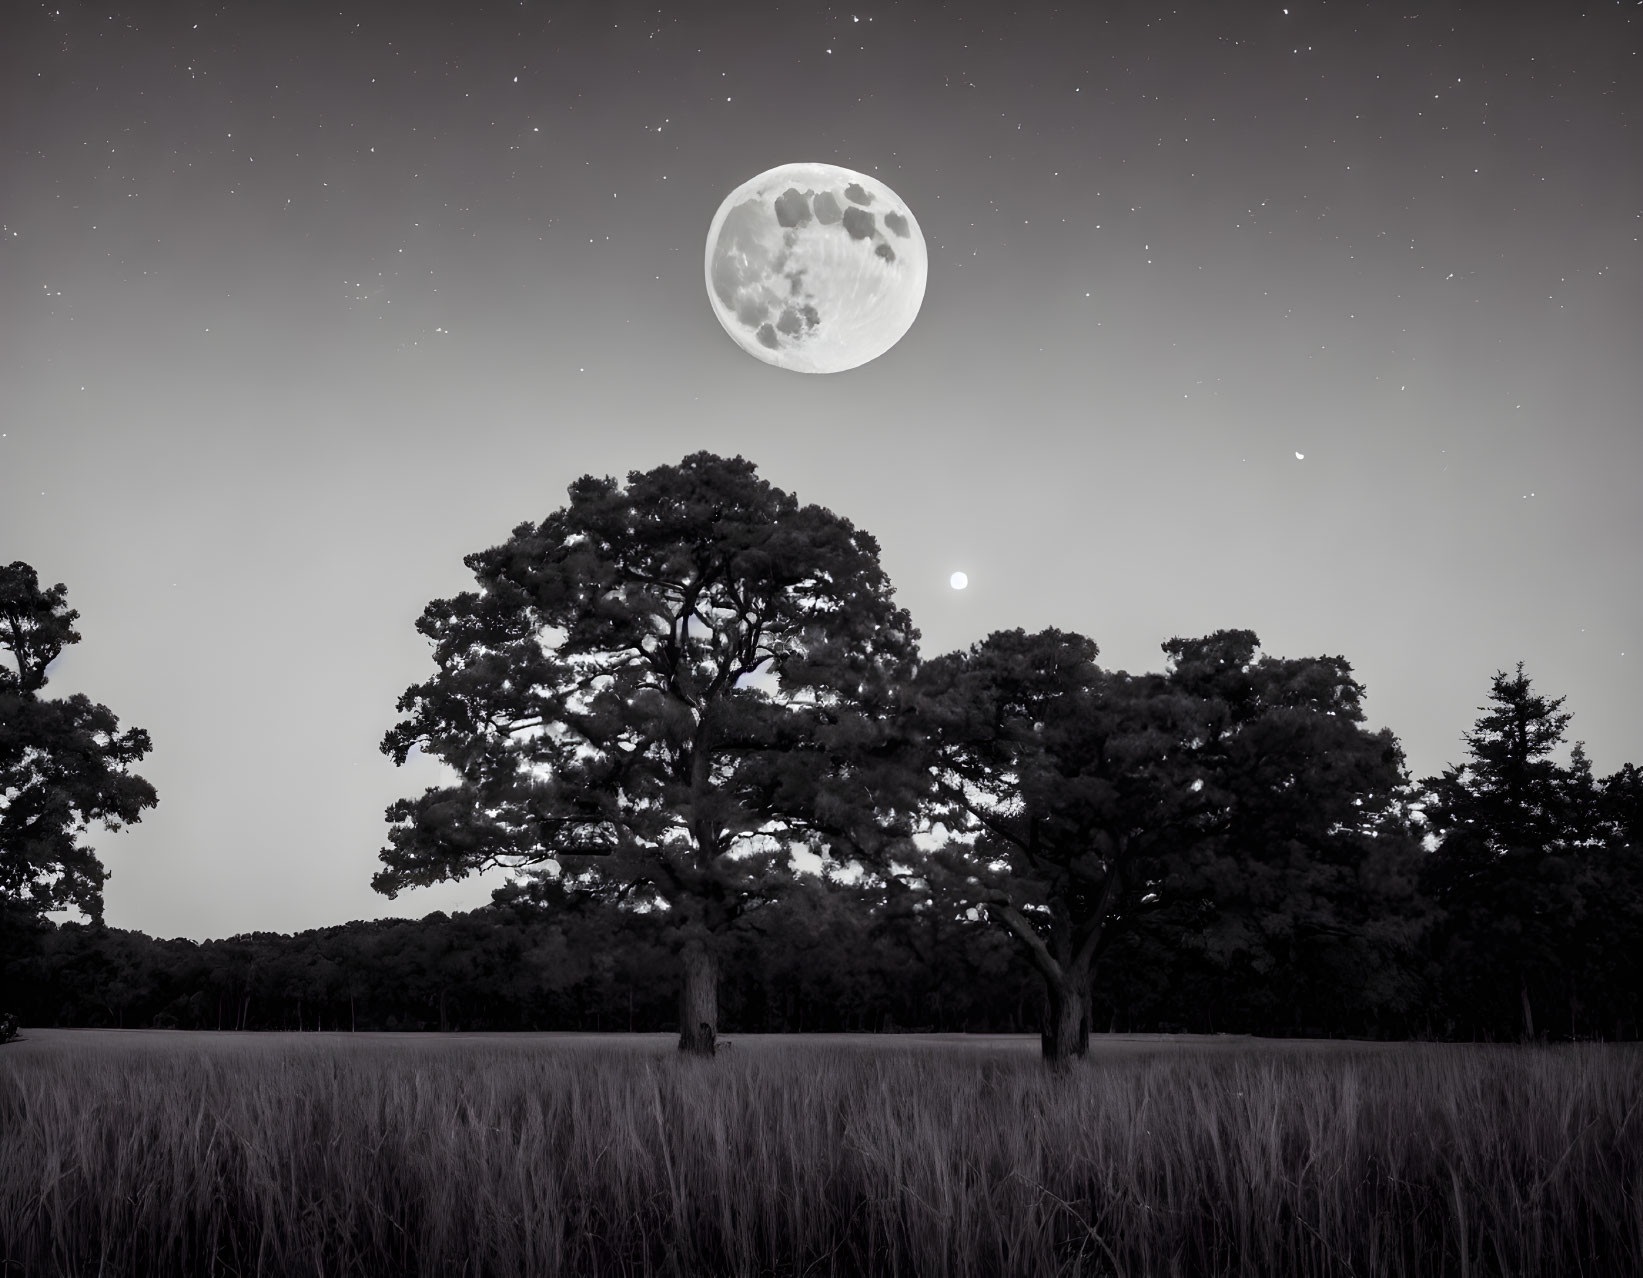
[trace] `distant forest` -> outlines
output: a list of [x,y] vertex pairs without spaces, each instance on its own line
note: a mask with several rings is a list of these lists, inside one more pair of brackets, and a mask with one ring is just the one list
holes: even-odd
[[[1259,940],[1136,929],[1115,946],[1092,993],[1091,1029],[1130,1032],[1250,1033],[1259,1035],[1520,1040],[1528,1006],[1537,1039],[1636,1039],[1643,1019],[1643,843],[1636,836],[1643,777],[1630,767],[1617,774],[1632,801],[1630,838],[1591,842],[1579,855],[1543,857],[1516,882],[1494,883],[1461,899],[1430,852],[1396,912],[1323,931],[1274,917]],[[466,913],[351,923],[293,934],[257,933],[199,943],[99,925],[29,921],[8,928],[1,1002],[27,1026],[157,1027],[199,1030],[480,1030],[676,1031],[679,971],[662,915],[587,900],[576,909],[544,902],[535,883],[500,893],[494,904]],[[1043,1020],[1043,985],[1017,946],[997,930],[874,883],[838,884],[802,880],[782,898],[754,909],[729,935],[721,957],[720,1010],[724,1032],[901,1031],[1037,1032]]]

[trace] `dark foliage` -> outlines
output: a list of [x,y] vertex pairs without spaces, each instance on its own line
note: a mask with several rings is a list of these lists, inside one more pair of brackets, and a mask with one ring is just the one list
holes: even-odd
[[[1352,834],[1347,860],[1277,861],[1248,857],[1253,882],[1228,881],[1228,909],[1190,929],[1167,910],[1140,914],[1106,948],[1088,1007],[1093,1030],[1224,1032],[1283,1036],[1517,1038],[1524,1034],[1522,992],[1526,981],[1538,1037],[1636,1039],[1643,1016],[1643,774],[1630,765],[1596,782],[1578,750],[1568,767],[1542,767],[1536,821],[1561,812],[1542,853],[1514,843],[1513,806],[1488,789],[1515,763],[1490,763],[1499,736],[1492,718],[1473,735],[1482,754],[1450,773],[1426,808],[1436,850],[1411,859],[1408,829],[1392,818]],[[198,943],[79,923],[56,925],[14,902],[0,927],[0,1002],[28,1025],[314,1030],[677,1030],[679,970],[665,915],[573,891],[550,879],[524,879],[473,913],[346,924],[292,935],[262,933]],[[1045,985],[1020,946],[951,898],[878,877],[845,884],[801,877],[746,909],[721,938],[721,1028],[733,1032],[938,1030],[1020,1032],[1041,1028]],[[1557,709],[1501,675],[1496,700],[1526,720],[1520,741]]]
[[[0,1006],[14,1009],[23,1025],[275,1030],[451,1030],[676,1031],[679,969],[661,919],[595,902],[575,910],[542,906],[523,893],[474,912],[345,924],[291,935],[259,933],[203,942],[162,940],[107,926],[39,921],[11,932],[0,978]],[[800,885],[777,901],[765,902],[728,935],[722,956],[720,999],[722,1032],[1037,1031],[1044,1011],[1043,981],[1004,932],[935,909],[918,897],[873,886]],[[1504,985],[1464,1023],[1455,1018],[1462,988],[1438,945],[1428,953],[1381,933],[1393,925],[1372,919],[1344,934],[1319,935],[1289,957],[1286,947],[1226,958],[1208,946],[1142,926],[1125,932],[1107,952],[1091,1002],[1092,1029],[1126,1032],[1251,1033],[1272,1036],[1518,1038],[1516,986]],[[1609,889],[1596,906],[1608,921],[1583,962],[1574,1033],[1579,1037],[1636,1038],[1643,971],[1643,881],[1636,852],[1619,846],[1603,854]],[[1538,1032],[1550,1039],[1569,1039],[1571,1026],[1549,1017]]]
[[[572,910],[533,901],[534,888],[470,913],[354,923],[289,935],[259,933],[212,941],[164,940],[105,926],[44,924],[8,957],[0,999],[30,1025],[296,1030],[509,1030],[656,1031],[677,1029],[678,968],[664,918],[591,901]],[[780,900],[762,904],[726,939],[721,980],[722,1028],[733,1031],[1031,1030],[1040,1008],[1031,976],[995,937],[968,926],[871,910],[870,890],[801,885]]]
[[0,646],[11,661],[0,660],[0,921],[73,908],[96,920],[101,914],[105,869],[81,837],[92,823],[101,822],[111,830],[135,821],[157,801],[153,786],[127,770],[151,749],[147,733],[135,727],[121,733],[116,715],[81,694],[49,699],[40,695],[48,682],[47,669],[65,647],[81,641],[74,625],[79,613],[67,607],[64,584],[41,589],[35,569],[20,560],[0,569]]
[[[988,911],[1013,909],[1063,968],[1083,945],[1101,960],[1087,975],[1083,1022],[1090,1029],[1388,1038],[1637,1038],[1643,1021],[1643,775],[1632,764],[1598,779],[1578,744],[1566,765],[1554,761],[1569,719],[1522,674],[1498,674],[1464,761],[1415,789],[1400,784],[1396,739],[1362,731],[1358,688],[1342,659],[1257,660],[1247,631],[1171,643],[1168,674],[1136,677],[1096,670],[1094,644],[1075,635],[1005,633],[974,652],[936,660],[921,672],[922,708],[898,721],[911,741],[934,721],[954,775],[1001,790],[988,841],[948,848],[907,874],[889,863],[852,882],[763,869],[714,927],[720,1017],[728,1032],[1039,1030],[1056,1010],[1041,960]],[[92,706],[66,762],[24,739],[38,724],[39,697],[48,663],[75,636],[61,588],[41,591],[23,564],[6,576],[12,672],[1,671],[10,798],[6,852],[10,889],[0,893],[0,1004],[23,1024],[240,1030],[679,1030],[679,929],[665,893],[623,890],[611,861],[592,875],[524,876],[480,911],[207,941],[161,940],[99,922],[101,868],[85,848],[53,878],[38,849],[78,834],[92,817],[135,819],[153,792],[124,768],[147,749],[146,738]],[[849,753],[872,735],[826,746],[801,766],[772,755],[742,772],[741,804],[840,786],[870,769],[825,776],[829,749]],[[832,850],[867,804],[842,803],[797,832]],[[1005,791],[1023,788],[1041,816],[1038,832],[1022,826]],[[92,921],[53,923],[43,906],[79,903]],[[993,856],[1018,835],[1040,860]],[[904,803],[906,756],[884,772]],[[1423,806],[1427,852],[1408,812]],[[960,792],[951,784],[940,798],[956,813]],[[904,838],[891,851],[919,860]]]
[[1520,662],[1514,674],[1496,672],[1489,704],[1465,738],[1469,759],[1424,782],[1433,848],[1422,881],[1440,915],[1429,939],[1444,1032],[1462,1037],[1637,1037],[1643,1001],[1643,779],[1631,763],[1599,782],[1580,743],[1574,745],[1567,765],[1555,761],[1572,715],[1559,711],[1563,701],[1535,694]]
[[[163,940],[100,925],[39,923],[13,933],[0,982],[0,1006],[13,1007],[24,1025],[276,1030],[463,1030],[676,1031],[679,972],[661,919],[596,903],[574,910],[544,907],[523,894],[470,913],[353,923],[290,935],[259,933],[206,942]],[[1035,1031],[1043,1015],[1043,981],[1003,932],[934,910],[926,901],[874,887],[804,885],[751,913],[727,939],[721,973],[722,1030],[729,1032]],[[1096,1030],[1221,1032],[1334,1037],[1518,1037],[1512,989],[1499,992],[1496,1020],[1479,1016],[1458,1031],[1448,1013],[1455,997],[1442,962],[1381,938],[1373,927],[1312,942],[1292,964],[1284,953],[1226,962],[1209,949],[1141,927],[1128,932],[1108,951],[1090,1009]],[[1636,994],[1643,943],[1635,854],[1615,855],[1613,863],[1630,867],[1631,888],[1605,904],[1616,921],[1587,973],[1575,1031],[1582,1037],[1636,1038]],[[1569,1038],[1569,1026],[1543,1026],[1546,1037]]]
[[[102,919],[102,887],[109,874],[82,837],[95,822],[115,831],[158,801],[152,785],[128,770],[150,750],[149,736],[139,727],[120,732],[117,716],[82,694],[47,699],[40,694],[49,681],[47,671],[65,647],[81,641],[63,583],[42,590],[34,567],[17,560],[0,570],[0,647],[11,661],[0,660],[0,964],[19,949],[27,950],[33,932],[49,911],[76,910],[95,921]],[[15,1036],[16,1018],[8,1010],[0,1024],[0,1043]]]

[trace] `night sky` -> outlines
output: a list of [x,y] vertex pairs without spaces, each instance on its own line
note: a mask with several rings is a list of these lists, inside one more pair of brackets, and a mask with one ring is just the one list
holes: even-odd
[[[1523,660],[1539,691],[1563,696],[1599,773],[1643,758],[1643,358],[1642,9],[1635,4],[1262,4],[881,6],[344,5],[8,5],[0,46],[0,552],[66,584],[85,640],[57,662],[48,694],[85,691],[155,740],[141,771],[161,796],[139,827],[91,838],[114,875],[105,893],[110,924],[196,938],[480,905],[501,876],[384,899],[369,890],[389,801],[436,781],[428,761],[397,770],[377,749],[401,691],[433,670],[414,621],[428,600],[472,585],[461,558],[561,506],[571,480],[668,464],[699,448],[749,457],[769,480],[868,529],[930,656],[1011,627],[1076,629],[1097,639],[1109,667],[1162,669],[1165,638],[1250,627],[1276,656],[1345,655],[1366,687],[1369,725],[1394,729],[1418,778],[1457,760],[1494,671]],[[766,168],[816,159],[878,176],[915,211],[930,250],[920,318],[888,354],[851,372],[811,377],[766,366],[732,344],[708,305],[701,260],[708,223],[726,193]]]

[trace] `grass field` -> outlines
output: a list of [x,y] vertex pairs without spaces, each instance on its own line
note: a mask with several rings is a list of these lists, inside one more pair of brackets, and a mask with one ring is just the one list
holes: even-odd
[[474,1035],[256,1035],[34,1030],[0,1055],[0,1273],[91,1275],[731,1275],[1445,1275],[1643,1276],[1643,1050],[1631,1047],[1383,1046],[1097,1036],[1091,1060],[1058,1077],[1044,1072],[1029,1037],[740,1037],[715,1061],[680,1060],[668,1036]]

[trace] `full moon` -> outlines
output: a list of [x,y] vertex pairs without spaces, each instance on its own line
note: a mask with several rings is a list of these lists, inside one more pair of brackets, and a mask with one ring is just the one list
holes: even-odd
[[731,338],[747,352],[775,367],[808,373],[831,373],[855,368],[885,353],[908,332],[921,306],[927,280],[928,252],[918,222],[897,194],[875,177],[824,163],[794,163],[771,169],[736,187],[719,206],[708,231],[705,256],[706,289],[715,314]]
[[963,571],[953,572],[950,578],[950,584],[953,589],[958,590],[962,590],[967,587],[968,581],[967,575]]

